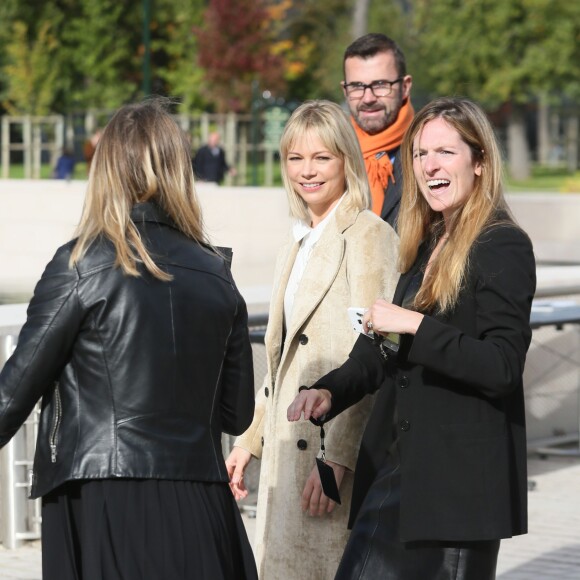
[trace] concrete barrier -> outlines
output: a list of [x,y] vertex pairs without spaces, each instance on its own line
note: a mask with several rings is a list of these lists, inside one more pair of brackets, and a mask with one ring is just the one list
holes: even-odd
[[580,194],[535,193],[525,194],[515,193],[508,195],[508,202],[518,222],[529,234],[533,242],[537,260],[541,263],[560,263],[565,264],[574,263],[580,266],[580,199]]
[[[35,284],[57,247],[71,238],[81,213],[86,186],[86,181],[26,180],[0,180],[0,295],[9,295],[17,301],[27,301]],[[201,183],[198,188],[207,229],[214,244],[232,247],[234,251],[233,272],[236,280],[249,304],[260,308],[269,301],[276,252],[288,235],[290,221],[286,197],[282,188],[250,187],[227,187]],[[534,244],[537,259],[541,263],[577,263],[579,267],[571,269],[549,268],[539,275],[539,287],[555,283],[580,284],[580,200],[580,194],[518,194],[508,195],[508,201],[518,222],[529,234]]]
[[[46,264],[59,246],[71,239],[81,214],[86,188],[86,181],[26,180],[0,180],[0,295],[9,296],[11,300],[27,301]],[[221,187],[202,183],[198,187],[206,227],[214,245],[233,247],[234,255],[232,269],[236,280],[249,304],[259,306],[269,302],[271,283],[276,253],[286,238],[290,225],[286,196],[282,188]]]

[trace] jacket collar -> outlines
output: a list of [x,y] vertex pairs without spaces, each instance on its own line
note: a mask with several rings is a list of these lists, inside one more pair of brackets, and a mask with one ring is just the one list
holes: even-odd
[[160,223],[176,229],[178,229],[175,223],[169,215],[156,203],[152,201],[148,201],[135,204],[131,211],[131,219],[135,224],[147,222]]
[[347,199],[344,199],[338,207],[335,214],[335,223],[336,231],[341,234],[346,230],[353,225],[361,211],[349,204]]

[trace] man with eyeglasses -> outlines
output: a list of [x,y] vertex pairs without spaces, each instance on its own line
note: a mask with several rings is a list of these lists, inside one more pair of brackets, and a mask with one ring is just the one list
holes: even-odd
[[396,225],[402,190],[402,173],[399,152],[404,133],[411,121],[414,113],[410,100],[412,77],[406,73],[405,57],[398,45],[391,39],[383,34],[371,33],[356,39],[345,51],[343,64],[345,80],[341,83],[354,127],[362,149],[372,194],[372,210],[396,229]]

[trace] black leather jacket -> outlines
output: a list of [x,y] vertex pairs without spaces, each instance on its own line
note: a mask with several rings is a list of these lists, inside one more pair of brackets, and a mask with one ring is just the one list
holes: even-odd
[[42,396],[42,410],[35,458],[31,498],[42,496],[67,480],[127,477],[206,481],[228,481],[221,448],[221,433],[240,434],[251,424],[254,408],[253,368],[245,302],[237,290],[225,259],[185,237],[158,206],[150,202],[136,205],[131,215],[157,264],[173,276],[172,282],[160,282],[143,269],[141,278],[126,276],[115,265],[115,253],[111,243],[103,239],[94,243],[80,263],[71,269],[68,264],[73,241],[60,248],[46,269],[35,290],[16,350],[0,374],[0,446],[8,442]]

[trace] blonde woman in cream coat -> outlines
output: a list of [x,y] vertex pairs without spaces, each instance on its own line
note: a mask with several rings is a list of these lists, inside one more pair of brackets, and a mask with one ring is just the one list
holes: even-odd
[[254,544],[260,577],[264,580],[333,579],[349,534],[347,526],[354,469],[361,437],[374,400],[367,398],[338,417],[326,431],[326,460],[333,467],[342,502],[339,506],[323,495],[315,460],[320,453],[320,430],[305,422],[288,423],[285,412],[301,386],[310,386],[322,375],[339,366],[348,355],[357,337],[350,323],[346,308],[370,306],[378,296],[391,300],[398,277],[396,270],[398,239],[393,228],[369,211],[370,197],[364,165],[355,134],[340,106],[327,101],[311,101],[300,106],[289,119],[281,140],[282,173],[292,215],[297,219],[288,242],[279,253],[265,341],[268,369],[263,385],[257,393],[254,420],[249,429],[238,438],[226,463],[235,497],[241,499],[247,495],[242,475],[252,457],[262,460]]

